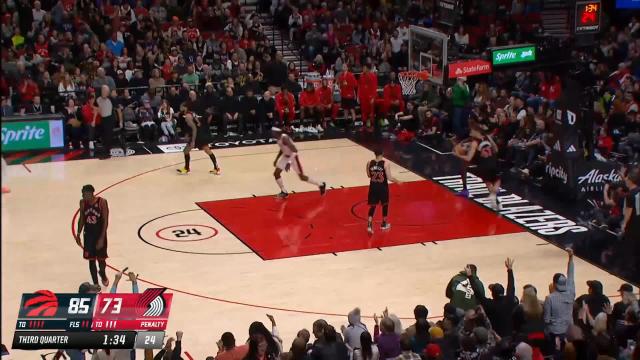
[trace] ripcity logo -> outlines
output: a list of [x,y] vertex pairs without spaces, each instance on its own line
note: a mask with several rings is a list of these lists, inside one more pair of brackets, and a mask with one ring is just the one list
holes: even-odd
[[147,289],[140,297],[136,304],[136,312],[138,316],[145,317],[159,317],[163,315],[165,311],[166,307],[166,302],[162,294],[166,291],[166,288],[153,288],[151,289]]
[[554,166],[550,164],[548,164],[545,169],[547,174],[551,177],[553,178],[557,178],[562,180],[565,185],[568,181],[568,177],[567,173],[564,168],[563,168],[559,166]]
[[58,307],[58,299],[56,295],[52,292],[48,290],[38,290],[24,303],[23,308],[27,312],[25,317],[53,317],[57,313]]

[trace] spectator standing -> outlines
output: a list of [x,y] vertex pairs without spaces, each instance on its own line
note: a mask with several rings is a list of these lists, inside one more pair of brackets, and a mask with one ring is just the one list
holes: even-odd
[[370,333],[365,331],[361,333],[360,338],[360,348],[354,349],[353,354],[353,360],[379,360],[380,356],[378,348],[376,344],[374,344]]
[[[374,335],[379,351],[381,359],[395,358],[401,354],[400,341],[400,336],[395,331],[395,326],[394,322],[390,317],[386,316],[380,321],[380,325],[378,325],[378,320],[377,315],[374,315],[375,326]],[[377,335],[380,330],[381,334]]]
[[[451,279],[446,288],[446,295],[452,305],[464,311],[475,308],[479,303],[478,297],[477,297],[471,284],[471,277],[477,277],[477,267],[473,264],[468,264],[463,271],[460,272]],[[482,294],[484,297],[484,286],[479,279],[473,279],[477,284],[477,288]]]
[[407,328],[405,329],[404,333],[406,333],[410,338],[414,336],[415,336],[416,330],[416,324],[422,319],[426,321],[428,317],[429,312],[426,306],[422,305],[417,305],[414,309],[414,317],[416,321],[416,322]]
[[470,277],[472,287],[477,297],[484,309],[492,325],[492,329],[499,335],[503,337],[509,336],[512,331],[512,327],[511,316],[517,304],[515,297],[515,290],[513,270],[514,259],[506,258],[505,263],[508,278],[506,296],[504,287],[498,283],[488,285],[492,295],[491,299],[486,298],[483,291],[479,290],[479,284],[476,277]]
[[248,345],[245,344],[240,346],[236,346],[236,341],[234,335],[230,332],[226,332],[222,334],[221,339],[217,341],[218,351],[216,356],[216,360],[241,360],[247,355],[248,349]]
[[122,54],[124,47],[125,47],[123,42],[122,41],[118,39],[118,33],[115,31],[113,31],[110,38],[105,43],[108,49],[113,55],[113,56],[120,57]]
[[544,347],[545,341],[545,323],[543,315],[544,308],[542,303],[537,296],[537,291],[531,284],[524,287],[520,305],[515,308],[512,316],[513,324],[513,329],[515,336],[527,339],[529,343],[540,348]]
[[553,277],[553,282],[551,286],[551,294],[546,297],[544,304],[544,319],[546,326],[546,331],[555,347],[556,352],[563,351],[566,338],[566,333],[570,325],[573,325],[573,305],[575,298],[574,266],[573,259],[573,249],[567,249],[568,256],[567,275],[556,273]]
[[584,302],[587,305],[591,316],[595,318],[598,314],[605,311],[605,307],[610,304],[610,300],[607,296],[603,294],[603,286],[601,282],[596,280],[587,281],[588,290],[588,294],[582,295],[576,299],[576,304],[581,306]]
[[96,100],[98,108],[98,112],[102,120],[102,136],[103,154],[103,158],[109,158],[112,144],[113,134],[113,130],[115,126],[115,118],[113,115],[114,108],[110,98],[110,89],[108,85],[103,85],[101,88],[101,95]]
[[405,335],[403,335],[400,340],[400,342],[401,354],[395,357],[394,360],[421,360],[421,357],[417,354],[412,351],[412,348],[410,339]]
[[626,283],[620,286],[619,290],[620,298],[622,299],[614,304],[613,309],[611,316],[615,324],[624,323],[625,318],[625,314],[627,310],[633,301],[636,300],[633,291],[633,285]]
[[458,77],[455,84],[452,88],[451,93],[453,108],[453,129],[454,133],[458,139],[466,138],[468,125],[468,113],[467,108],[471,99],[469,87],[466,82],[466,77]]
[[359,308],[356,308],[349,312],[348,317],[349,326],[342,326],[342,332],[345,343],[351,353],[355,349],[361,348],[361,342],[360,344],[361,335],[367,331],[366,325],[361,322],[361,313]]
[[338,341],[337,334],[334,327],[330,325],[326,325],[323,330],[324,336],[324,344],[322,347],[314,349],[311,353],[311,360],[346,360],[350,359],[347,346],[343,343]]

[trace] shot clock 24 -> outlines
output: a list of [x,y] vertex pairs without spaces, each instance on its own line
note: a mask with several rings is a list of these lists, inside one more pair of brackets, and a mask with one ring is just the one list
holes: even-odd
[[173,294],[168,293],[162,288],[146,289],[143,294],[113,294],[109,293],[89,294],[57,294],[47,290],[41,290],[31,294],[23,294],[17,321],[12,348],[29,350],[38,349],[121,349],[145,348],[157,349],[162,347],[164,334],[168,321]]
[[601,12],[602,10],[600,1],[576,1],[575,24],[575,34],[581,34],[596,33],[600,32]]

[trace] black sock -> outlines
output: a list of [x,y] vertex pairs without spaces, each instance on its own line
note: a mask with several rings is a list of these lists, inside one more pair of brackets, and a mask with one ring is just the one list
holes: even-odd
[[467,190],[467,171],[466,166],[463,165],[463,168],[461,172],[461,176],[462,180],[463,188],[462,190]]
[[190,170],[190,153],[184,153],[185,164],[185,168],[186,170]]
[[89,268],[93,283],[95,284],[99,284],[98,279],[97,269],[96,262],[95,260],[89,260]]
[[388,214],[388,204],[384,204],[382,207],[383,218],[387,219],[386,218]]
[[218,169],[218,165],[216,157],[212,152],[209,156],[211,160],[213,163],[215,169]]
[[376,208],[376,206],[370,206],[369,210],[368,215],[370,218],[374,216]]
[[106,261],[103,259],[99,260],[98,259],[99,273],[101,277],[102,278],[106,278]]

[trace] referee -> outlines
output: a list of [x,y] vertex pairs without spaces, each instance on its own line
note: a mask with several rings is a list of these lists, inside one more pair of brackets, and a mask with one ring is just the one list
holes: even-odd
[[110,96],[110,89],[108,85],[102,85],[100,97],[98,97],[96,101],[98,105],[99,113],[102,120],[101,124],[102,126],[102,142],[104,154],[100,157],[103,159],[107,159],[111,157],[111,150],[113,137],[113,133],[115,122],[115,118],[113,114],[113,105]]

